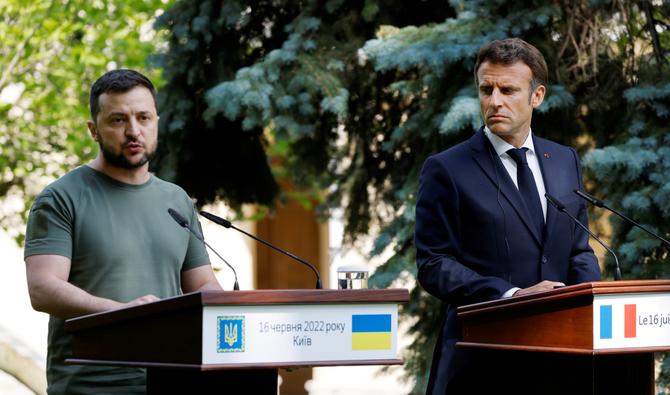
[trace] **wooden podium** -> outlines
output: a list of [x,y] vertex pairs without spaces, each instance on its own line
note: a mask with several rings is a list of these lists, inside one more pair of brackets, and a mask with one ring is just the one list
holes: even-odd
[[462,326],[463,340],[456,346],[474,355],[476,360],[491,363],[478,365],[482,378],[491,375],[493,379],[479,381],[478,390],[496,393],[537,394],[641,394],[650,395],[654,393],[654,365],[653,352],[670,350],[670,280],[643,280],[639,281],[595,282],[565,287],[546,292],[459,307],[458,313]]
[[65,362],[77,364],[143,367],[147,369],[147,394],[191,393],[223,393],[276,394],[278,369],[319,366],[364,365],[390,365],[403,363],[397,356],[397,304],[406,302],[409,297],[407,289],[367,290],[277,290],[202,292],[187,294],[139,306],[74,318],[66,321],[65,329],[73,335],[73,356]]

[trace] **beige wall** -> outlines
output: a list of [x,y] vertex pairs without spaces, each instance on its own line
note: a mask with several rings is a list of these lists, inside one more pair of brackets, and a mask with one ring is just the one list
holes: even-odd
[[[296,202],[290,202],[277,208],[275,212],[256,224],[256,235],[281,248],[286,250],[316,266],[321,274],[324,287],[328,285],[328,243],[327,225],[318,223],[313,211],[307,210]],[[259,243],[255,247],[256,289],[314,289],[316,282],[315,275],[308,267]],[[305,381],[312,379],[312,369],[304,368],[290,371],[280,370],[282,381],[280,389],[281,395],[307,394],[304,388]]]

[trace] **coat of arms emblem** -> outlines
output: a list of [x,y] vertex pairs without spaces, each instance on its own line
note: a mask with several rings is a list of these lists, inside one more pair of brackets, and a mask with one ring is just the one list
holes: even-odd
[[237,342],[238,336],[238,326],[237,324],[229,323],[231,324],[224,325],[224,341],[231,347]]
[[219,316],[217,319],[217,352],[244,352],[245,316]]

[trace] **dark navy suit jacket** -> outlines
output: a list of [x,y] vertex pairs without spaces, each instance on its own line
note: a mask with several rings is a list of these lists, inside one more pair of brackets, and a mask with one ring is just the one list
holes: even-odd
[[[497,299],[513,287],[526,288],[544,280],[560,281],[569,284],[600,280],[600,274],[597,259],[588,244],[588,235],[574,224],[568,216],[549,205],[547,209],[545,233],[541,236],[533,226],[520,194],[481,128],[471,139],[427,159],[422,168],[417,200],[415,242],[417,250],[418,281],[426,291],[448,304],[445,321],[436,346],[428,389],[429,394],[445,394],[455,376],[459,374],[459,358],[453,347],[461,336],[461,329],[456,314],[456,308],[461,305]],[[579,159],[575,150],[538,137],[534,135],[533,139],[546,190],[551,195],[558,198],[574,216],[587,223],[586,205],[572,192],[576,188],[583,189]]]

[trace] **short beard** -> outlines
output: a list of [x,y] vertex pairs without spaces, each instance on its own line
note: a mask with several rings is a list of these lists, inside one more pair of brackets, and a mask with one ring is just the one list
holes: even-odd
[[107,163],[114,167],[130,170],[134,170],[143,166],[147,163],[155,156],[156,150],[150,151],[145,150],[143,157],[136,163],[131,163],[123,154],[122,150],[117,154],[108,149],[104,144],[103,140],[99,140],[99,145],[101,152]]

